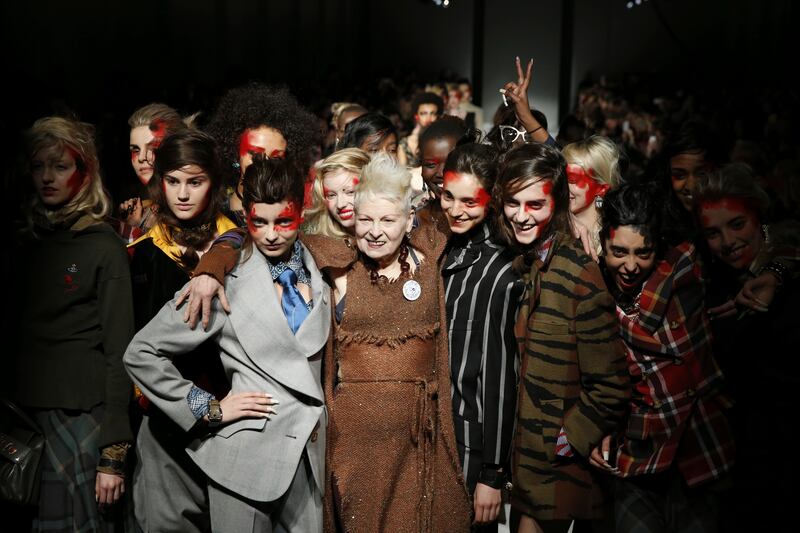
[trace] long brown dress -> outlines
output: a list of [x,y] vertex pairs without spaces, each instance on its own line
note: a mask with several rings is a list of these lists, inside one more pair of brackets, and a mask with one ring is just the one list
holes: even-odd
[[385,279],[373,285],[369,271],[345,242],[316,237],[304,239],[321,267],[347,268],[346,306],[325,361],[326,402],[329,412],[328,457],[328,485],[326,489],[326,530],[354,532],[447,532],[470,531],[471,506],[461,473],[455,442],[450,404],[450,386],[442,284],[438,261],[447,239],[429,224],[414,230],[411,246],[425,257],[412,277],[422,287],[418,300],[409,300],[403,295],[404,276],[389,284]]

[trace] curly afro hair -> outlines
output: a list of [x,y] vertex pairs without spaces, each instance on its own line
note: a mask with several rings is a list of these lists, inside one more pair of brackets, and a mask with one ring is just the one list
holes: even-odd
[[305,174],[311,166],[311,148],[322,141],[318,118],[301,106],[286,86],[276,86],[253,82],[236,88],[231,89],[224,94],[205,129],[211,135],[217,140],[220,146],[223,165],[231,184],[238,182],[239,141],[244,130],[266,126],[278,130],[287,141],[287,156],[296,162],[300,170]]

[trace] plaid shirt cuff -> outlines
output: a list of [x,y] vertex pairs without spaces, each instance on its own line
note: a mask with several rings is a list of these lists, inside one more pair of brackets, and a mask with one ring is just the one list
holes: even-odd
[[565,429],[566,428],[562,427],[558,435],[556,445],[556,455],[562,457],[573,457],[573,451],[568,441]]
[[187,396],[187,400],[189,407],[196,419],[200,419],[208,413],[208,403],[210,400],[215,398],[212,394],[194,385]]

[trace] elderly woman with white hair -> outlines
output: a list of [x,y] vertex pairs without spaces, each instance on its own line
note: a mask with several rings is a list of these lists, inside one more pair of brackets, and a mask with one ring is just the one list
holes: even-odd
[[443,299],[444,295],[439,265],[446,239],[437,228],[425,224],[411,232],[414,218],[410,172],[388,155],[378,154],[363,169],[355,197],[355,238],[347,240],[312,237],[306,238],[322,269],[328,268],[334,283],[337,322],[332,349],[327,355],[324,384],[330,417],[328,448],[329,484],[326,488],[329,526],[348,531],[469,531],[470,505],[459,467],[449,398],[450,382]]

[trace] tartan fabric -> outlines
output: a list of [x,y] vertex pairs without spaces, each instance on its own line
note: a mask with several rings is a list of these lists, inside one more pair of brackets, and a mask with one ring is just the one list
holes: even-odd
[[[45,453],[42,460],[40,495],[38,506],[38,516],[34,519],[32,531],[90,532],[103,531],[123,531],[122,525],[113,523],[101,515],[95,497],[96,469],[100,454],[97,444],[100,434],[100,421],[102,417],[102,408],[96,408],[89,412],[77,412],[58,410],[43,410],[34,412],[33,416],[41,428],[46,439]],[[125,517],[115,516],[118,520]]]
[[732,402],[720,392],[723,386],[723,376],[712,355],[710,325],[704,310],[704,289],[700,266],[696,260],[694,245],[684,243],[670,250],[645,283],[641,294],[639,312],[628,315],[618,307],[617,312],[621,327],[621,334],[628,349],[629,368],[633,383],[633,395],[625,435],[620,440],[616,464],[622,477],[663,472],[675,463],[690,487],[718,477],[732,468],[734,451],[733,438],[725,414]]
[[721,508],[721,499],[719,491],[705,487],[690,489],[684,485],[680,473],[671,470],[646,483],[637,483],[637,479],[616,479],[614,494],[614,514],[616,531],[630,533],[715,533],[719,530],[719,519]]
[[124,243],[128,245],[134,242],[147,232],[139,226],[132,226],[121,220],[116,218],[109,218],[107,221],[121,238]]

